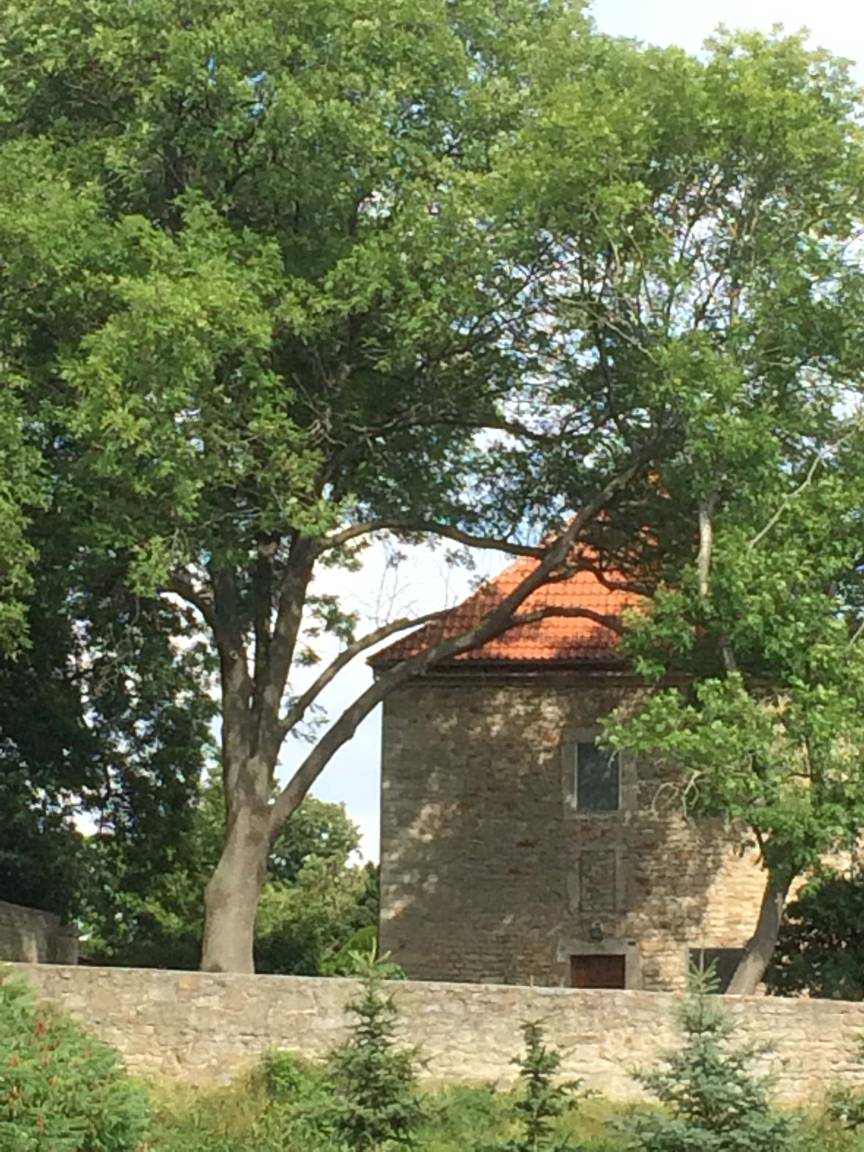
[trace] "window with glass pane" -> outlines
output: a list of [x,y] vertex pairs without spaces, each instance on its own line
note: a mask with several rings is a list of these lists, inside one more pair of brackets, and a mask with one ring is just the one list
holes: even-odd
[[576,806],[578,810],[590,812],[606,812],[617,811],[620,807],[620,758],[617,752],[599,748],[594,742],[580,741],[576,747]]

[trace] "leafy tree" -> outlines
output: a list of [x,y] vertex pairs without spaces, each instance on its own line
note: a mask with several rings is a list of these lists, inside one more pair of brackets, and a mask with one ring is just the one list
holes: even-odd
[[819,871],[796,895],[787,907],[774,955],[765,977],[766,987],[774,994],[787,996],[804,994],[811,997],[850,1000],[864,1000],[864,883],[860,874],[844,875],[828,869]]
[[373,950],[365,959],[362,969],[362,992],[348,1007],[355,1019],[348,1043],[334,1053],[330,1062],[332,1083],[335,1095],[333,1125],[336,1136],[353,1152],[366,1152],[410,1146],[424,1115],[416,1091],[414,1064],[416,1055],[412,1050],[396,1047],[394,1031],[397,1013],[392,997],[383,991],[382,982],[389,974],[386,957],[379,959]]
[[[79,824],[124,847],[127,858],[137,850],[141,867],[156,873],[185,834],[189,801],[195,792],[208,747],[212,704],[205,692],[207,656],[175,606],[131,596],[117,580],[114,568],[78,570],[74,532],[42,513],[35,518],[31,534],[39,554],[26,614],[28,646],[0,663],[0,897],[74,916],[82,912],[83,887],[93,896],[92,855],[83,842]],[[117,876],[105,878],[108,891]]]
[[801,1148],[792,1116],[772,1111],[766,1080],[754,1074],[751,1065],[760,1052],[752,1047],[733,1047],[730,1043],[735,1031],[729,1013],[717,996],[712,996],[712,975],[695,973],[692,991],[678,1013],[685,1039],[682,1049],[668,1056],[660,1068],[639,1074],[638,1080],[666,1107],[664,1111],[637,1112],[627,1126],[635,1148],[649,1152],[788,1152]]
[[[790,883],[828,854],[848,846],[862,819],[862,689],[860,543],[862,405],[860,349],[862,275],[853,240],[861,215],[861,135],[848,118],[858,99],[841,62],[806,49],[800,36],[774,39],[724,33],[711,42],[704,65],[681,56],[664,71],[667,87],[652,170],[641,195],[630,201],[631,239],[586,257],[582,233],[572,236],[584,270],[561,304],[586,323],[595,315],[600,327],[591,340],[598,388],[621,389],[623,376],[641,381],[647,410],[666,410],[677,431],[654,473],[656,501],[646,509],[632,562],[653,594],[652,607],[632,622],[627,644],[635,666],[653,688],[644,707],[618,716],[608,732],[611,743],[675,761],[682,767],[677,807],[688,814],[722,816],[760,851],[767,880],[760,916],[729,991],[752,992],[770,960]],[[570,157],[566,151],[542,180],[564,179]],[[675,148],[685,130],[691,143],[686,156]],[[632,539],[619,545],[626,560]]]
[[[226,821],[224,848],[206,893],[205,968],[250,969],[254,925],[271,845],[333,753],[389,690],[434,659],[451,655],[508,626],[519,602],[568,556],[571,544],[638,471],[653,433],[640,414],[630,443],[613,436],[587,469],[575,467],[597,426],[590,417],[577,430],[567,390],[539,405],[529,385],[538,275],[559,265],[541,229],[516,223],[505,175],[520,126],[534,118],[546,44],[579,41],[587,27],[576,4],[514,0],[503,14],[475,4],[374,3],[191,4],[181,17],[167,0],[51,6],[28,0],[0,18],[5,54],[0,112],[0,240],[12,251],[1,323],[35,438],[47,414],[62,429],[64,508],[82,521],[82,547],[117,564],[126,587],[136,596],[178,598],[197,612],[219,658]],[[360,549],[385,529],[412,538],[430,532],[486,547],[514,539],[527,522],[550,524],[576,505],[581,509],[565,535],[547,548],[515,547],[542,560],[537,572],[479,629],[383,677],[336,721],[274,800],[274,770],[284,738],[301,729],[320,691],[349,659],[412,621],[397,621],[355,640],[353,619],[313,587],[316,566],[336,563],[352,569]],[[346,649],[306,693],[291,695],[291,669],[311,657],[301,638],[304,623],[339,635]],[[546,450],[555,455],[558,478],[573,476],[572,491],[538,499]]]
[[[465,651],[524,618],[518,606],[543,581],[576,565],[616,564],[641,587],[680,573],[697,522],[770,502],[769,518],[838,435],[835,399],[860,368],[860,276],[848,240],[855,232],[862,184],[855,92],[841,64],[792,38],[721,37],[702,60],[598,37],[569,0],[441,5],[438,0],[190,3],[180,16],[169,0],[98,0],[86,5],[26,0],[0,16],[5,52],[0,108],[0,242],[11,255],[0,318],[10,368],[21,381],[24,428],[35,441],[49,416],[61,429],[64,511],[82,524],[81,548],[116,565],[131,593],[191,607],[218,657],[226,821],[223,849],[207,889],[203,967],[248,971],[270,847],[328,761],[386,694],[433,663]],[[300,768],[274,797],[275,766],[285,737],[304,732],[319,694],[348,661],[416,620],[392,621],[359,638],[351,615],[314,585],[322,565],[353,569],[367,545],[386,531],[408,541],[436,537],[464,546],[505,548],[539,561],[517,590],[476,627],[386,671],[315,740]],[[344,649],[305,692],[296,688],[298,666],[315,659],[315,632],[337,634]]]
[[[217,780],[204,785],[189,812],[186,833],[172,843],[170,854],[151,866],[144,866],[146,842],[130,844],[112,835],[94,836],[84,844],[85,903],[82,918],[87,935],[86,948],[92,959],[114,964],[188,969],[199,965],[203,927],[202,892],[220,854],[225,794]],[[359,845],[359,832],[340,806],[308,797],[274,846],[270,879],[264,889],[256,924],[255,945],[256,967],[263,972],[315,975],[324,973],[360,928],[377,926],[378,893],[377,870],[372,865],[358,866],[349,861]]]
[[[609,729],[612,742],[672,758],[683,767],[678,801],[692,815],[721,815],[741,829],[742,843],[758,847],[767,881],[756,928],[728,990],[734,993],[752,992],[765,972],[774,950],[789,889],[796,877],[818,868],[824,856],[845,851],[859,834],[864,818],[864,656],[861,646],[857,527],[860,486],[857,463],[844,453],[826,462],[823,478],[795,497],[795,529],[775,538],[771,548],[760,549],[754,521],[736,525],[732,516],[718,531],[710,594],[699,592],[692,568],[682,590],[655,598],[654,611],[635,624],[631,639],[638,666],[655,678],[670,670],[678,676],[679,687],[659,687],[636,715],[619,716]],[[858,445],[858,432],[852,426],[849,443]]]

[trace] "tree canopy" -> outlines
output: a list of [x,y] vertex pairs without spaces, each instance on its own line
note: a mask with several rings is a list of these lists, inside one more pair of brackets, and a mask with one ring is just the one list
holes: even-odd
[[[206,780],[190,799],[182,833],[163,839],[163,850],[153,857],[153,836],[120,836],[109,830],[88,838],[81,851],[81,891],[78,915],[89,960],[135,967],[196,968],[200,962],[204,915],[202,892],[220,857],[224,827],[224,796],[219,780]],[[341,970],[353,941],[364,929],[374,937],[377,924],[378,895],[377,868],[358,863],[359,832],[340,806],[308,797],[285,827],[275,844],[257,918],[254,945],[257,971],[317,976]]]
[[[25,541],[7,583],[14,594],[29,567],[29,511],[45,499],[55,519],[75,525],[76,554],[110,575],[134,613],[145,604],[175,664],[190,626],[203,631],[218,668],[226,823],[223,849],[208,886],[203,965],[239,970],[251,968],[255,917],[273,844],[330,758],[378,703],[408,677],[511,626],[532,588],[586,560],[583,543],[642,588],[669,587],[651,621],[679,651],[705,630],[724,660],[719,694],[752,698],[740,678],[782,664],[782,676],[802,676],[777,629],[837,646],[846,603],[830,617],[824,584],[849,573],[855,429],[848,427],[863,352],[856,243],[862,183],[857,95],[842,64],[794,37],[721,34],[702,58],[601,37],[569,0],[510,0],[503,6],[430,0],[251,0],[54,3],[26,0],[0,15],[0,247],[7,253],[0,316],[5,371],[15,386],[10,440],[23,461],[9,511]],[[477,628],[386,671],[315,740],[298,771],[280,789],[275,772],[283,739],[302,728],[320,692],[349,660],[413,621],[387,621],[363,638],[340,600],[318,594],[314,575],[326,564],[352,570],[381,533],[535,555],[538,568]],[[315,634],[336,634],[344,648],[307,691],[296,690],[297,665],[315,659]],[[773,530],[794,503],[796,520],[817,491],[831,496],[787,546]],[[843,524],[822,560],[809,554],[838,514]],[[203,658],[192,677],[203,700],[211,674]],[[185,692],[155,682],[153,691],[181,707]]]

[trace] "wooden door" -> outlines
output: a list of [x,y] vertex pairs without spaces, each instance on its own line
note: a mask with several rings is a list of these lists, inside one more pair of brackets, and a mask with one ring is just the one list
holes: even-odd
[[571,986],[577,988],[597,989],[602,988],[624,989],[626,985],[625,980],[626,968],[624,955],[604,954],[591,954],[589,955],[575,955],[571,957]]

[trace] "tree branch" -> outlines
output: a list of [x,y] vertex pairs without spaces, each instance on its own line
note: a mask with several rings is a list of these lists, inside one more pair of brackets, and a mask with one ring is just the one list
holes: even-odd
[[256,744],[268,762],[275,761],[283,736],[280,728],[279,717],[282,699],[287,682],[302,621],[303,608],[317,553],[315,542],[303,536],[295,541],[281,583],[266,667],[262,669],[262,681],[256,684]]
[[220,659],[223,722],[222,727],[223,762],[226,802],[230,807],[240,775],[251,752],[250,707],[254,683],[249,673],[247,652],[243,634],[235,572],[229,568],[210,566],[209,573],[213,593],[214,613],[213,628]]
[[497,550],[515,555],[542,559],[547,551],[542,547],[517,544],[497,537],[477,536],[457,528],[431,520],[410,520],[386,519],[365,522],[350,526],[320,541],[318,545],[318,553],[339,547],[357,538],[377,532],[389,531],[393,533],[434,535],[453,540],[466,546],[480,549]]
[[599,613],[587,608],[569,608],[552,606],[522,615],[514,617],[506,632],[511,628],[533,623],[549,618],[557,617],[586,619],[612,631],[620,636],[624,634],[624,627],[619,618]]
[[698,512],[699,540],[699,546],[697,558],[697,567],[700,598],[704,600],[708,598],[710,587],[710,572],[713,548],[713,514],[717,498],[715,493],[706,500],[700,502]]
[[398,632],[423,625],[447,615],[449,608],[412,618],[401,618],[379,628],[348,645],[328,666],[316,679],[313,683],[292,705],[280,722],[283,738],[300,722],[308,709],[327,686],[344,667],[360,654],[381,641]]
[[196,587],[189,576],[183,573],[175,573],[162,584],[161,591],[174,595],[184,600],[196,610],[213,632],[216,640],[216,619],[215,608],[212,594],[205,589]]
[[644,457],[637,460],[607,483],[598,495],[573,518],[565,531],[545,549],[544,556],[533,570],[479,623],[454,637],[446,638],[419,653],[400,662],[381,674],[341,715],[327,731],[276,798],[271,808],[270,833],[272,843],[278,835],[285,821],[296,808],[332,757],[353,735],[359,725],[389,693],[432,665],[478,647],[509,628],[516,609],[535,591],[546,582],[549,574],[566,561],[579,536],[618,491],[627,485],[645,463]]

